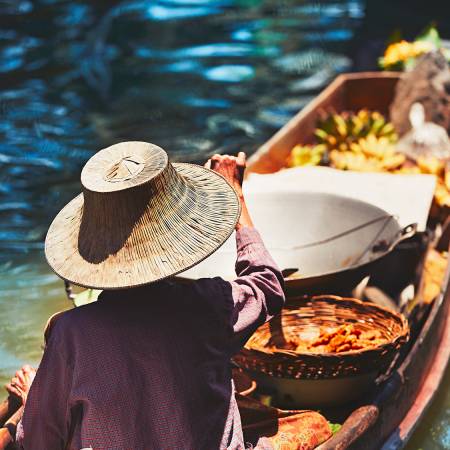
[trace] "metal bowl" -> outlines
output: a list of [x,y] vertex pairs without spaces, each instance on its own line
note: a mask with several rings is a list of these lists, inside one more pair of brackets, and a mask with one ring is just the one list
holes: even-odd
[[[395,217],[374,205],[350,198],[325,193],[309,192],[297,192],[279,193],[252,194],[247,199],[248,207],[256,227],[259,231],[270,253],[285,274],[286,288],[297,293],[336,293],[351,289],[372,271],[374,263],[392,251],[398,243],[412,236],[416,231],[415,224],[402,229]],[[234,267],[236,255],[234,234],[220,249],[201,263],[180,275],[184,278],[194,279],[218,276],[228,279],[234,278]]]

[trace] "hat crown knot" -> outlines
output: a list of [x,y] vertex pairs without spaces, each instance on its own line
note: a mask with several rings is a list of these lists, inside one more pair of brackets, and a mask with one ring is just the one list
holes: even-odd
[[144,169],[145,165],[137,156],[127,156],[122,158],[117,162],[113,164],[105,171],[104,176],[104,180],[112,183],[126,181],[131,179],[138,175]]

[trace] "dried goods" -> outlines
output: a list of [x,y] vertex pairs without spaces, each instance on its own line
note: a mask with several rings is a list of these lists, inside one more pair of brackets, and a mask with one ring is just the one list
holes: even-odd
[[358,328],[353,324],[344,324],[337,327],[330,328],[328,327],[321,327],[318,335],[312,338],[305,336],[289,337],[287,341],[287,349],[295,351],[299,353],[340,353],[355,350],[360,350],[374,348],[389,341],[384,338],[379,330],[362,330]]

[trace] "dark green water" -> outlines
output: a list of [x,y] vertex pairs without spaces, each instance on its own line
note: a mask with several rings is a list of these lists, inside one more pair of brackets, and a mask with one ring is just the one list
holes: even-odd
[[[354,34],[365,18],[363,1],[166,0],[154,1],[112,1],[0,0],[0,383],[4,383],[22,363],[37,364],[41,355],[42,331],[48,317],[58,310],[69,307],[61,282],[49,270],[43,257],[43,242],[48,225],[60,208],[80,190],[79,175],[82,164],[97,150],[121,140],[147,140],[165,148],[173,160],[204,162],[213,153],[244,151],[250,154],[339,73],[353,68],[349,55],[364,54],[368,60],[374,45],[378,48],[381,42],[360,47]],[[446,389],[412,448],[449,448],[450,400]]]

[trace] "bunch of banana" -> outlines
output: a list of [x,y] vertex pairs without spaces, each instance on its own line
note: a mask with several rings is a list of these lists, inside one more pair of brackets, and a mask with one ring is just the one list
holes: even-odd
[[366,171],[370,172],[389,171],[395,170],[401,167],[406,162],[406,157],[402,154],[396,153],[395,148],[388,138],[384,137],[376,137],[372,134],[364,138],[361,138],[356,142],[351,143],[348,151],[343,151],[335,149],[330,152],[329,158],[333,167],[343,170]]
[[405,155],[396,152],[395,147],[392,143],[389,138],[383,136],[379,137],[375,137],[372,133],[365,138],[359,139],[357,143],[352,144],[353,151],[361,151],[368,159],[374,159],[378,161],[380,169],[384,171],[389,171],[397,169],[405,163],[406,159]]
[[351,151],[341,151],[335,149],[330,152],[329,157],[331,166],[337,169],[343,170],[347,170],[365,172],[377,172],[381,170],[378,161],[374,158],[367,158],[364,154]]
[[333,113],[326,116],[319,120],[318,125],[315,131],[315,135],[319,143],[325,144],[330,151],[335,149],[345,151],[351,150],[350,145],[362,138],[373,135],[375,137],[383,137],[389,140],[389,142],[396,142],[397,138],[393,125],[385,119],[383,115],[376,111],[370,111],[365,108],[356,113],[350,112],[343,112],[340,114]]
[[322,144],[312,146],[314,145],[298,145],[293,148],[288,158],[287,163],[288,167],[305,166],[315,166],[321,163],[323,158],[326,151],[326,146]]
[[434,157],[423,157],[416,160],[408,160],[405,155],[396,151],[395,146],[397,138],[393,125],[385,119],[380,112],[363,109],[356,113],[350,112],[344,112],[340,114],[333,113],[322,117],[319,121],[314,134],[318,143],[317,145],[298,145],[293,148],[287,162],[288,167],[319,165],[329,165],[337,169],[368,172],[389,172],[395,174],[431,174],[436,176],[437,180],[435,195],[435,203],[443,212],[450,210],[450,161],[446,162]]
[[382,159],[386,156],[390,156],[395,154],[395,148],[393,144],[385,137],[377,137],[372,134],[364,138],[359,139],[358,141],[350,145],[351,150],[358,153],[362,153],[368,157],[373,157],[378,159]]

